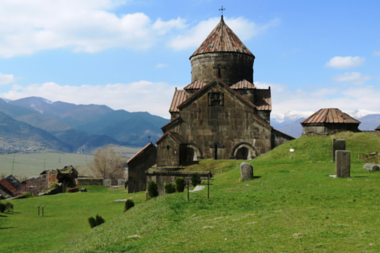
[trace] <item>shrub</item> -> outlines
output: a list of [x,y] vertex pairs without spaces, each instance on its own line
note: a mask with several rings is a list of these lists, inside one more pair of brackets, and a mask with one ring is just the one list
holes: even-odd
[[66,191],[70,193],[76,192],[79,192],[79,189],[76,187],[72,188],[71,188]]
[[29,198],[33,196],[30,192],[23,192],[22,194],[25,198]]
[[59,185],[55,183],[53,183],[50,187],[50,189],[54,189],[59,187]]
[[134,204],[133,200],[129,199],[128,199],[125,204],[125,211],[129,210],[130,208],[134,207]]
[[12,203],[8,202],[5,204],[5,210],[8,212],[12,212],[14,207]]
[[97,215],[96,216],[96,224],[97,226],[103,224],[105,221],[101,216]]
[[154,181],[152,181],[149,183],[148,190],[150,197],[156,197],[160,194],[158,194],[158,190],[157,183]]
[[169,183],[165,185],[165,191],[167,194],[174,193],[175,191],[175,185],[173,183]]
[[191,180],[192,184],[194,187],[200,184],[201,183],[201,179],[199,174],[197,173],[195,173],[191,175]]
[[97,227],[96,226],[96,221],[93,217],[89,217],[91,218],[88,218],[88,222],[89,222],[91,228]]
[[182,177],[180,177],[176,179],[176,188],[177,192],[183,192],[185,188],[186,184],[185,178],[184,180]]
[[0,203],[0,213],[3,213],[6,209],[6,205],[2,203]]

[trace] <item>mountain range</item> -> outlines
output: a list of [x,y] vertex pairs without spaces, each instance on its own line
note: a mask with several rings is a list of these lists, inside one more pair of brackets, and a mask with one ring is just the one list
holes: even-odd
[[[158,140],[162,134],[161,127],[169,122],[169,120],[143,112],[128,112],[124,110],[114,110],[104,105],[79,105],[63,102],[52,102],[43,98],[37,97],[29,97],[16,100],[10,100],[0,99],[0,133],[4,134],[7,138],[2,140],[0,139],[3,149],[23,150],[30,149],[48,149],[66,152],[89,153],[95,149],[110,144],[140,147],[146,145],[149,140],[154,141]],[[21,137],[19,131],[22,130],[27,136],[29,133],[29,146],[21,145],[19,141]],[[27,133],[23,129],[28,129]]]
[[[315,112],[304,111],[306,112],[298,111],[290,111],[282,114],[278,113],[271,113],[271,125],[276,129],[287,134],[297,138],[302,135],[302,126],[300,123],[305,119],[313,114]],[[380,125],[380,112],[369,111],[367,110],[360,109],[352,112],[348,112],[348,114],[361,122],[359,126],[359,130],[373,130]]]

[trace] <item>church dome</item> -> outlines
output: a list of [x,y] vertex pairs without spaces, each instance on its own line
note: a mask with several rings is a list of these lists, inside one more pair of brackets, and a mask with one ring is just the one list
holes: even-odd
[[251,52],[231,29],[227,25],[224,21],[222,16],[220,21],[196,51],[191,55],[190,59],[192,67],[192,82],[199,81],[199,82],[208,83],[216,77],[225,83],[230,86],[245,79],[253,84],[253,65],[255,57]]

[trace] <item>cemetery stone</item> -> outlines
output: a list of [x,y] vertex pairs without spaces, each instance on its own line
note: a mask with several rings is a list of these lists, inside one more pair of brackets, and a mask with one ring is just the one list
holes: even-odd
[[335,153],[336,173],[336,177],[338,177],[345,178],[350,177],[350,151],[342,150],[336,150]]
[[247,180],[253,178],[254,174],[253,173],[253,169],[252,165],[248,164],[250,163],[242,162],[240,166],[240,168],[242,180]]
[[380,171],[380,165],[373,164],[367,163],[363,166],[363,169],[365,169],[369,171]]
[[336,150],[346,150],[346,140],[344,139],[333,139],[333,160],[335,163],[335,155]]
[[111,181],[112,183],[111,179],[103,179],[103,186],[111,186]]
[[126,181],[125,179],[118,179],[118,184],[119,188],[120,186],[124,186]]

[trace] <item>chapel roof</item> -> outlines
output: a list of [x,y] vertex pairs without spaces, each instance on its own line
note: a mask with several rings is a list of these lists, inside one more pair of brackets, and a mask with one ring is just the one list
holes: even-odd
[[253,56],[249,49],[245,46],[237,36],[225,23],[222,16],[221,20],[219,23],[208,36],[205,41],[201,44],[199,48],[192,54],[190,58],[197,55],[206,53],[223,52],[234,52],[246,54]]
[[322,108],[309,117],[303,121],[302,120],[301,124],[320,123],[337,123],[360,124],[361,122],[352,117],[347,114],[336,108]]
[[184,90],[199,89],[206,85],[206,83],[196,80],[185,87],[184,86]]
[[160,142],[168,136],[171,136],[174,140],[175,141],[179,144],[186,144],[187,142],[179,133],[170,131],[167,131],[156,143],[158,144]]
[[186,100],[186,91],[184,90],[177,90],[176,88],[172,101],[169,111],[170,112],[179,112],[179,109],[176,107]]
[[16,191],[16,187],[15,189],[7,180],[3,179],[1,179],[0,182],[0,184],[4,187],[10,192],[12,193]]
[[144,151],[152,146],[156,147],[155,148],[157,147],[153,144],[151,143],[153,142],[149,142],[148,144],[139,151],[127,161],[127,164],[131,162],[133,160],[141,155]]
[[240,81],[236,83],[231,86],[230,87],[230,88],[235,89],[256,89],[256,87],[250,82],[244,79],[245,80]]
[[255,94],[255,102],[254,102],[257,107],[257,110],[267,110],[271,111],[272,109],[271,93],[271,89],[270,88],[268,89],[256,89]]

